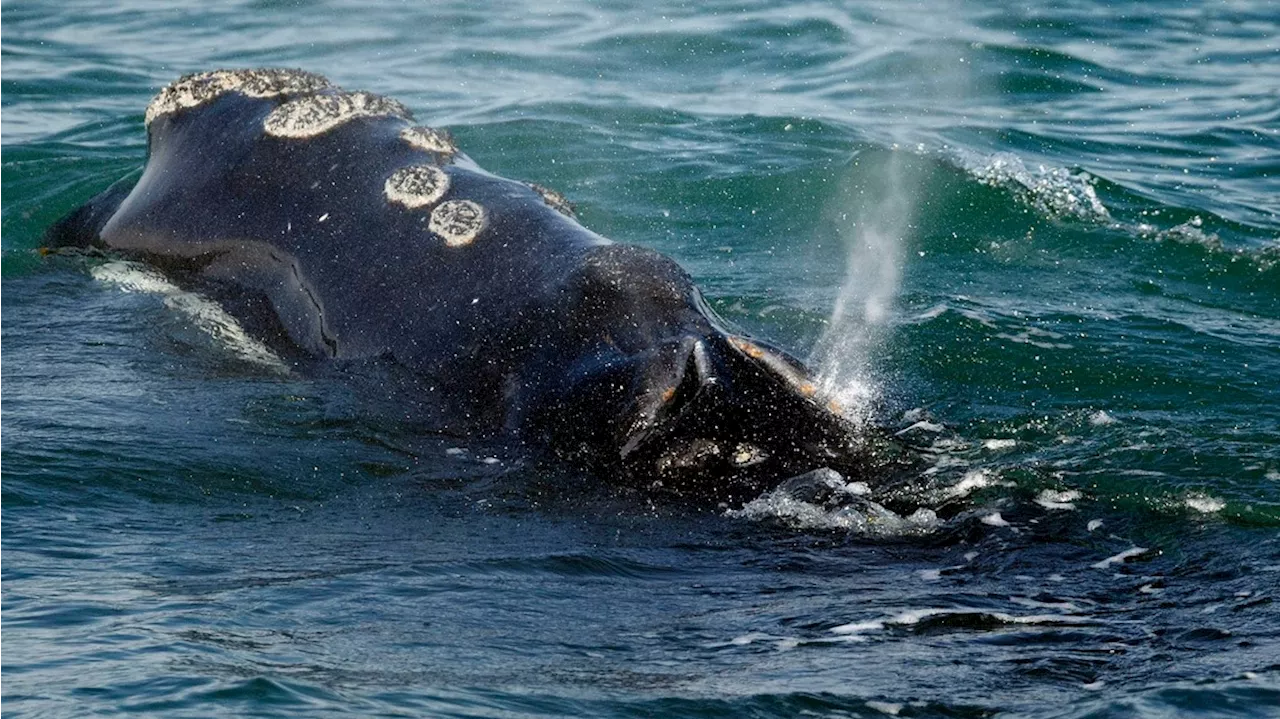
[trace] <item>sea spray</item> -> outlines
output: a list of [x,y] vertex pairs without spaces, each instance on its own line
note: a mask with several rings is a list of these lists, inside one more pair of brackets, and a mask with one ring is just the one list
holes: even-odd
[[837,401],[852,421],[866,420],[877,397],[877,387],[870,374],[875,347],[882,341],[900,285],[902,265],[916,207],[914,191],[918,185],[906,151],[896,145],[884,155],[884,162],[867,170],[866,161],[853,163],[854,169],[832,201],[830,214],[846,253],[846,274],[824,333],[815,346],[810,362],[817,368],[820,391]]

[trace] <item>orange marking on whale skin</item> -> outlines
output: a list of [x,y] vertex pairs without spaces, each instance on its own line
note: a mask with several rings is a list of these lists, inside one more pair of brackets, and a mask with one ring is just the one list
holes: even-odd
[[672,387],[665,389],[661,396],[661,400],[665,403],[671,401],[675,396],[676,392],[676,388]]
[[812,397],[816,394],[817,390],[816,386],[808,382],[804,382],[797,387],[798,391],[805,397]]
[[732,343],[741,351],[751,357],[757,359],[763,358],[765,354],[763,350],[756,345],[746,340],[739,338],[733,338]]

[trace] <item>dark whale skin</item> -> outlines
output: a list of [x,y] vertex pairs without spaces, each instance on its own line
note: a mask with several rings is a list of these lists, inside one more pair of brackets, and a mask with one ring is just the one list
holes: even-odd
[[[213,297],[255,334],[286,356],[333,362],[389,362],[415,377],[437,411],[439,430],[478,436],[504,436],[543,447],[614,479],[725,502],[741,502],[795,474],[825,466],[865,477],[871,452],[865,438],[818,391],[803,365],[775,347],[726,331],[676,262],[648,249],[611,242],[578,224],[562,198],[542,188],[486,173],[435,130],[428,143],[406,141],[410,113],[393,101],[334,88],[321,77],[296,70],[221,71],[184,77],[162,92],[148,110],[149,151],[145,170],[135,184],[119,182],[51,227],[46,239],[51,246],[94,246],[150,263],[184,286]],[[414,208],[394,199],[389,178],[404,168],[417,168],[434,182],[447,175],[447,191]],[[483,221],[450,225],[444,204],[482,207]],[[300,107],[303,120],[279,133],[277,119]]]

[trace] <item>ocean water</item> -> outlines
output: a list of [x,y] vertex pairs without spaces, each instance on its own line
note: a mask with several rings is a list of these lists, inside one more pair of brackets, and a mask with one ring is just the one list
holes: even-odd
[[[8,717],[147,716],[1280,717],[1280,11],[1264,0],[1221,2],[566,2],[13,2],[2,7],[2,525],[3,710]],[[187,71],[260,65],[301,67],[405,102],[422,121],[450,129],[466,152],[490,171],[562,190],[592,230],[669,253],[690,270],[724,319],[811,358],[831,392],[927,460],[919,474],[883,485],[823,476],[796,479],[742,507],[694,508],[562,480],[555,471],[489,447],[427,434],[345,382],[291,372],[222,325],[213,306],[112,258],[42,257],[37,250],[49,223],[145,162],[144,106],[158,89]]]

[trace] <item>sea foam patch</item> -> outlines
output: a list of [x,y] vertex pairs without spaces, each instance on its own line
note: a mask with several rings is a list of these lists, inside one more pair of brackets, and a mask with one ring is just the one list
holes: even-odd
[[99,281],[117,286],[124,291],[159,295],[166,305],[187,317],[196,328],[208,334],[240,360],[272,369],[283,374],[289,371],[286,363],[266,346],[249,335],[236,319],[215,302],[197,294],[182,290],[156,271],[139,263],[124,261],[113,261],[91,268],[91,275]]
[[822,468],[790,479],[774,489],[747,503],[740,509],[726,511],[725,516],[758,521],[779,521],[800,529],[827,529],[842,530],[873,536],[919,536],[936,532],[943,524],[932,509],[921,507],[908,515],[901,515],[870,499],[871,488],[863,482],[849,482],[839,473],[828,468]]
[[976,179],[990,186],[1006,188],[1019,195],[1039,211],[1050,217],[1100,222],[1109,222],[1112,216],[1096,193],[1094,177],[1084,172],[1073,172],[1065,168],[1048,166],[1041,164],[1029,167],[1017,156],[1011,153],[1000,153],[985,157],[967,152],[958,158],[958,164]]
[[910,628],[924,626],[942,626],[955,618],[964,618],[972,626],[989,626],[995,628],[1005,626],[1030,625],[1078,625],[1096,623],[1095,619],[1066,612],[1026,615],[1016,615],[1005,612],[963,608],[924,608],[905,610],[895,615],[838,625],[829,629],[829,633],[850,638],[861,638],[865,633],[882,631],[890,627]]

